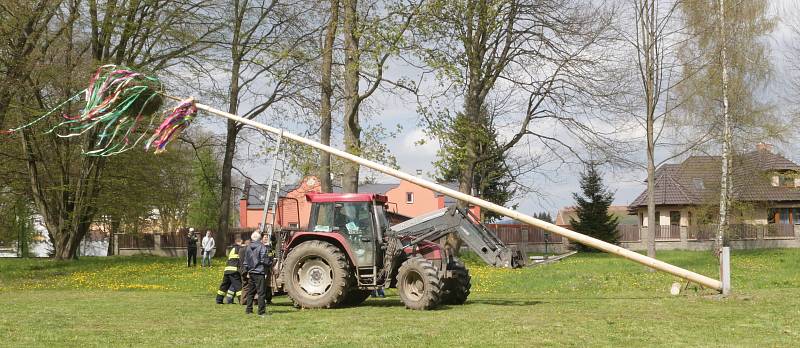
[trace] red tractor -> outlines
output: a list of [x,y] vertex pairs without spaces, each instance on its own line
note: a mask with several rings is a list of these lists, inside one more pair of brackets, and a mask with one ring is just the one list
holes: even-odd
[[407,308],[421,310],[432,309],[441,304],[464,304],[470,292],[470,278],[468,269],[445,244],[446,236],[455,232],[465,244],[491,265],[506,267],[522,266],[523,257],[508,248],[467,211],[455,208],[446,208],[390,227],[386,215],[387,197],[382,195],[361,193],[353,194],[328,194],[316,193],[307,195],[312,207],[307,231],[283,230],[275,234],[276,260],[273,270],[272,284],[275,291],[287,293],[296,306],[304,308],[326,308],[358,305],[368,298],[372,290],[382,287],[397,288],[400,297]]

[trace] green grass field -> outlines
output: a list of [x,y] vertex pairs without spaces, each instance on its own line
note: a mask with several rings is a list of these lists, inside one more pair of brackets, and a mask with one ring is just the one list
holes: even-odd
[[[469,264],[473,279],[473,292],[465,306],[446,306],[434,311],[421,312],[406,310],[393,291],[387,291],[386,299],[368,299],[361,307],[329,310],[296,310],[286,297],[278,297],[267,318],[243,315],[243,305],[214,305],[214,294],[222,273],[222,260],[216,260],[213,269],[186,269],[183,260],[147,257],[84,258],[74,262],[39,260],[0,259],[0,346],[22,347],[45,346],[178,346],[231,347],[253,342],[267,346],[405,346],[671,346],[797,346],[800,341],[800,250],[733,251],[733,296],[719,300],[710,292],[692,286],[677,297],[669,296],[669,287],[677,279],[665,274],[647,272],[642,266],[604,254],[573,256],[557,264],[519,270],[493,269],[470,260]],[[717,270],[711,255],[705,252],[660,252],[660,259],[715,277]]]

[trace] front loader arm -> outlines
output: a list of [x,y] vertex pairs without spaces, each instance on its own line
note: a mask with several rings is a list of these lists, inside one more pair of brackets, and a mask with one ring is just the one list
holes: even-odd
[[396,225],[391,228],[391,233],[400,238],[405,239],[412,238],[407,244],[412,245],[424,240],[431,241],[438,241],[454,232],[465,244],[488,264],[497,267],[517,268],[524,265],[524,258],[513,251],[509,248],[489,230],[476,219],[469,211],[454,207],[441,209],[415,218]]

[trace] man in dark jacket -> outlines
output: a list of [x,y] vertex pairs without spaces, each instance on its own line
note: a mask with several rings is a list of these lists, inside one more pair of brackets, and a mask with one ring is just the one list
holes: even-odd
[[241,285],[242,283],[239,271],[240,261],[240,257],[239,253],[242,246],[242,242],[241,238],[237,238],[234,245],[229,248],[227,255],[228,256],[224,270],[223,279],[217,292],[216,301],[217,304],[223,304],[223,300],[229,304],[233,303],[234,298],[238,297],[241,304]]
[[251,236],[251,242],[247,249],[247,256],[244,261],[244,267],[250,278],[249,288],[247,292],[246,305],[245,314],[252,314],[253,308],[253,298],[257,291],[258,294],[258,315],[262,316],[266,314],[266,277],[271,266],[271,258],[268,257],[270,249],[261,242],[261,236],[259,232],[254,232]]
[[187,267],[196,266],[197,244],[198,240],[194,232],[194,228],[190,228],[188,232],[186,237],[187,253]]
[[242,281],[242,293],[240,297],[240,305],[246,305],[246,301],[247,295],[250,285],[250,280],[249,275],[245,269],[244,264],[244,260],[247,259],[247,253],[251,240],[248,238],[240,249],[240,258],[239,271]]

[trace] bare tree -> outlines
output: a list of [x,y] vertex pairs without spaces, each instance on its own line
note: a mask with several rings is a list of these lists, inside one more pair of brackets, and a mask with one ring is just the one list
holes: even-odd
[[723,245],[724,237],[728,229],[728,223],[729,209],[732,184],[731,166],[732,158],[732,136],[731,123],[729,111],[728,88],[728,69],[727,46],[728,44],[726,39],[727,33],[724,0],[719,0],[719,7],[718,5],[719,17],[718,23],[720,42],[720,63],[721,74],[722,112],[723,123],[722,146],[722,163],[720,187],[720,198],[719,221],[717,235],[715,239],[715,254],[721,252]]
[[[418,58],[424,63],[423,69],[431,69],[437,79],[444,79],[446,83],[435,84],[445,88],[435,99],[454,100],[462,104],[441,107],[436,101],[422,101],[423,124],[434,137],[446,137],[453,129],[454,125],[466,123],[461,129],[503,129],[504,136],[493,137],[495,151],[482,151],[481,132],[464,132],[465,141],[460,171],[459,190],[468,194],[472,193],[477,168],[481,163],[514,151],[518,145],[535,146],[547,149],[530,153],[545,153],[565,161],[564,154],[581,158],[579,147],[590,149],[598,158],[615,151],[605,135],[611,134],[597,127],[603,122],[593,110],[616,89],[599,69],[606,63],[606,52],[601,49],[608,39],[605,35],[610,13],[583,2],[567,0],[508,0],[496,1],[482,0],[478,1],[427,1],[415,26],[415,45]],[[502,112],[485,112],[496,107]],[[503,117],[486,117],[496,113]]]
[[[641,167],[647,171],[647,232],[644,238],[646,242],[648,256],[656,257],[656,238],[655,179],[655,172],[657,167],[693,149],[709,140],[708,134],[703,134],[698,138],[676,139],[670,136],[666,130],[672,127],[672,116],[681,103],[676,96],[676,88],[685,80],[679,55],[681,43],[689,37],[680,18],[680,0],[668,2],[649,0],[633,0],[624,9],[622,21],[618,26],[619,37],[626,46],[633,50],[634,55],[628,54],[628,50],[622,49],[623,69],[635,70],[635,74],[621,74],[630,77],[630,89],[624,94],[618,110],[635,121],[634,127],[644,130],[646,141],[646,163],[642,166],[636,161],[630,161],[637,167]],[[656,152],[660,147],[671,152],[656,163]]]
[[[362,103],[376,91],[383,81],[384,69],[389,58],[395,54],[417,11],[419,5],[413,2],[406,4],[379,4],[368,2],[359,4],[359,0],[342,0],[343,10],[343,23],[342,34],[344,38],[344,113],[343,118],[345,151],[358,155],[362,154],[362,125],[359,114]],[[348,192],[358,192],[359,176],[359,165],[351,162],[343,162],[343,191]],[[361,92],[361,79],[367,82],[366,88]],[[379,11],[380,7],[387,10]]]
[[[229,55],[224,60],[230,62],[229,83],[227,97],[229,103],[228,112],[235,114],[241,112],[240,107],[243,99],[250,103],[242,114],[242,118],[253,119],[260,116],[278,104],[297,95],[297,93],[308,87],[301,73],[311,59],[307,55],[306,42],[313,37],[315,29],[309,29],[306,25],[304,17],[310,10],[304,3],[281,3],[276,0],[233,0],[230,4],[227,15],[221,17],[223,22],[230,25],[230,31],[225,33],[225,39],[215,42],[216,47],[226,50]],[[226,127],[225,146],[222,168],[222,177],[218,226],[218,234],[225,236],[229,228],[232,186],[232,171],[239,134],[245,125],[227,119]]]
[[[37,41],[30,43],[38,53],[38,60],[47,63],[38,65],[23,82],[19,99],[22,104],[35,105],[36,110],[46,110],[72,95],[86,83],[86,76],[100,63],[111,62],[158,72],[183,57],[195,54],[205,47],[202,43],[215,29],[204,16],[206,2],[176,0],[159,2],[130,1],[122,3],[74,0],[69,2],[40,2],[49,4],[25,13],[43,30]],[[78,245],[88,230],[98,209],[96,200],[103,187],[102,178],[107,166],[107,158],[98,156],[81,156],[82,152],[93,149],[100,132],[89,132],[81,137],[64,139],[52,134],[41,135],[29,128],[22,132],[22,152],[33,200],[46,225],[58,259],[75,258]],[[70,104],[65,107],[65,112],[73,112],[75,105]],[[63,76],[76,76],[72,80]]]
[[764,86],[772,70],[766,43],[761,38],[772,31],[776,22],[768,14],[768,0],[736,1],[717,1],[683,0],[680,5],[683,11],[686,25],[691,31],[692,36],[683,54],[694,61],[684,63],[684,70],[692,76],[679,90],[685,100],[682,108],[692,120],[691,124],[697,131],[710,134],[714,145],[720,145],[721,167],[719,210],[719,227],[715,244],[715,252],[727,242],[728,226],[731,216],[731,208],[735,195],[735,186],[732,180],[737,144],[749,146],[753,143],[781,136],[780,121],[776,120],[769,101],[758,95],[756,91]]

